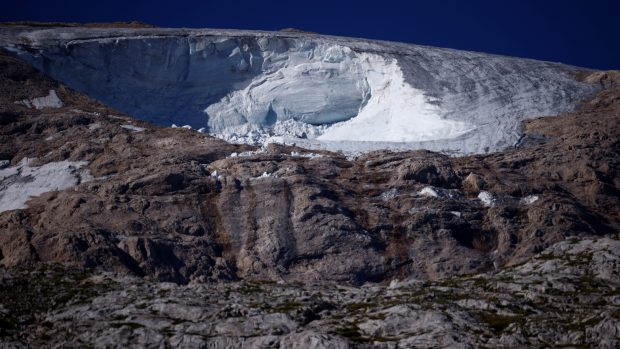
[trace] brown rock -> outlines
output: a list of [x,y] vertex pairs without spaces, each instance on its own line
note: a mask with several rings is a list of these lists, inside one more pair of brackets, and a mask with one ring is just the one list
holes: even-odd
[[480,192],[486,188],[486,183],[484,179],[480,176],[474,173],[470,173],[462,182],[463,190],[466,193],[472,195],[476,195]]

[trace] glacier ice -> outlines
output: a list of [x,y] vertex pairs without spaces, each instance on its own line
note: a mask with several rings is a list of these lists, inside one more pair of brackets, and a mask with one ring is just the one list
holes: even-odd
[[579,68],[553,63],[470,52],[397,43],[297,33],[201,29],[127,29],[65,28],[43,29],[8,28],[0,30],[0,45],[57,79],[126,113],[167,126],[173,124],[188,125],[232,142],[251,143],[279,142],[312,148],[358,152],[386,148],[398,150],[420,148],[459,154],[490,152],[515,145],[519,138],[520,124],[524,119],[568,111],[599,87],[576,81],[575,74]]
[[410,142],[440,139],[453,138],[472,130],[474,126],[462,121],[442,119],[443,112],[434,100],[424,95],[424,91],[415,89],[404,81],[404,77],[395,59],[390,59],[374,54],[360,54],[365,70],[365,79],[370,86],[371,97],[355,117],[333,126],[324,132],[318,139],[323,140],[373,141],[380,142]]

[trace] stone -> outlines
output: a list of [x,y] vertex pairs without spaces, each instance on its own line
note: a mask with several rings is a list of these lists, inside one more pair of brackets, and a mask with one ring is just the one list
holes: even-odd
[[469,194],[473,195],[477,195],[486,188],[486,183],[482,177],[474,173],[470,173],[463,181],[462,186],[463,184],[463,191]]

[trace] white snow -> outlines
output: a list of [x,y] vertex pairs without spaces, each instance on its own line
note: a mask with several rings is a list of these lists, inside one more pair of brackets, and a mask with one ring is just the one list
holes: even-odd
[[539,196],[537,195],[529,195],[525,197],[523,197],[520,201],[520,203],[526,205],[530,205],[539,200]]
[[37,109],[41,109],[49,107],[50,108],[59,108],[63,106],[63,103],[57,95],[55,90],[50,90],[48,96],[41,97],[35,98],[31,100],[33,106]]
[[266,148],[267,147],[262,147],[258,149],[253,151],[235,152],[230,154],[229,158],[242,157],[248,157],[256,155],[265,153],[267,151]]
[[405,82],[402,72],[395,59],[390,59],[374,54],[362,54],[360,56],[365,74],[365,78],[370,87],[370,99],[355,117],[347,121],[337,124],[330,128],[322,135],[318,137],[319,140],[342,141],[403,142],[413,142],[454,138],[474,129],[472,125],[463,122],[443,119],[441,114],[446,114],[436,104],[431,103],[436,101],[425,96],[423,91],[415,89]]
[[29,108],[35,108],[39,110],[46,108],[59,108],[63,106],[63,103],[57,95],[55,90],[49,90],[49,94],[46,96],[38,97],[30,99],[24,99],[20,101],[17,101],[14,103],[23,105]]
[[434,188],[428,186],[419,191],[418,195],[423,196],[438,198],[438,197],[443,196],[442,193],[441,193]]
[[53,162],[45,164],[39,167],[30,167],[31,159],[24,158],[17,166],[0,169],[0,212],[17,209],[23,209],[27,208],[26,202],[32,197],[38,196],[46,192],[58,190],[63,190],[92,179],[87,168],[83,168],[88,162],[73,162],[69,161]]
[[124,124],[119,127],[121,127],[125,129],[130,130],[134,132],[141,132],[145,130],[145,128],[136,126],[134,125],[128,124]]
[[383,201],[388,202],[396,197],[398,193],[397,189],[393,188],[385,192],[383,192],[380,196],[380,197]]
[[210,176],[218,181],[220,181],[223,177],[223,176],[219,174],[217,170],[213,170],[215,171],[211,172]]
[[273,177],[277,177],[276,175],[268,172],[263,172],[260,176],[253,178],[255,179],[259,179]]
[[478,199],[482,202],[484,206],[488,207],[492,207],[493,206],[497,203],[498,199],[496,195],[490,192],[486,191],[481,191],[478,195]]
[[323,155],[315,153],[302,153],[293,151],[289,154],[293,157],[294,157],[313,158],[319,158],[323,157]]

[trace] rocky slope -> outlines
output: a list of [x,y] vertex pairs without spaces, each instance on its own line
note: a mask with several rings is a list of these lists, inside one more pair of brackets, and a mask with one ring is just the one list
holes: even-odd
[[[15,166],[28,157],[30,167],[65,161],[86,162],[89,179],[69,190],[49,192],[29,201],[27,210],[5,211],[0,217],[3,265],[14,266],[29,261],[59,261],[81,266],[127,271],[161,280],[185,283],[194,279],[330,280],[357,283],[388,280],[400,276],[431,278],[484,270],[521,261],[566,236],[614,233],[618,226],[618,105],[616,84],[576,113],[526,122],[524,143],[541,143],[492,155],[455,158],[423,151],[392,153],[375,151],[352,161],[332,152],[313,153],[293,147],[271,145],[264,149],[229,144],[187,129],[162,128],[131,119],[95,103],[39,75],[19,62],[3,57],[3,118],[1,155]],[[49,90],[56,91],[64,107],[36,109],[14,101],[49,95]],[[2,180],[4,188],[33,179],[14,173]],[[617,78],[614,74],[587,77],[599,81]]]
[[552,246],[528,262],[496,273],[451,278],[440,281],[421,281],[393,282],[388,285],[371,284],[358,288],[329,284],[286,284],[242,282],[180,286],[176,284],[147,282],[143,279],[117,275],[75,271],[55,264],[0,271],[0,313],[2,321],[0,346],[8,348],[35,347],[94,347],[275,348],[458,348],[538,348],[542,347],[599,348],[617,348],[620,344],[620,242],[616,239],[569,239]]
[[571,345],[614,347],[618,345],[618,233],[620,224],[619,163],[620,74],[616,72],[584,72],[577,78],[599,94],[582,103],[575,112],[525,121],[517,147],[493,154],[452,157],[427,151],[371,152],[353,159],[338,153],[273,144],[263,147],[230,144],[187,128],[163,128],[131,117],[93,100],[49,78],[19,60],[2,53],[0,61],[0,262],[3,274],[0,286],[0,344],[7,347],[68,345],[76,347],[115,344],[121,345],[221,347],[339,347],[450,346],[466,342],[473,347]]

